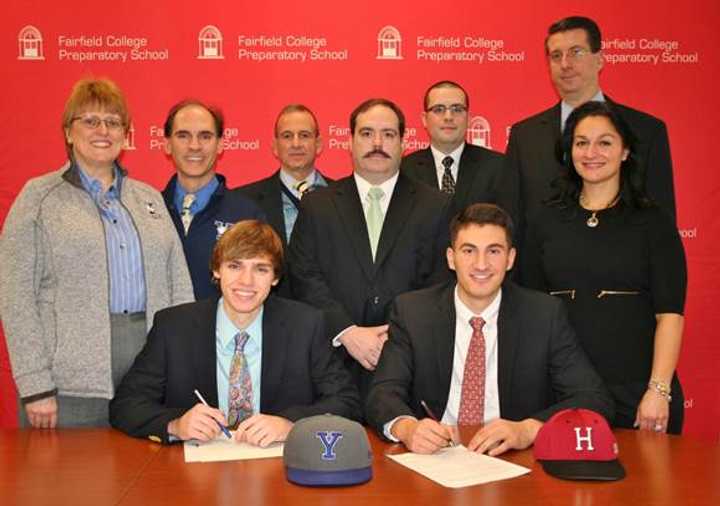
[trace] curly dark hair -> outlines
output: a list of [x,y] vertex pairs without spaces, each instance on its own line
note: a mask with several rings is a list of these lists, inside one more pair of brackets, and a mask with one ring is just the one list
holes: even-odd
[[583,184],[582,179],[575,169],[572,158],[572,152],[575,130],[580,121],[588,117],[605,117],[611,123],[618,133],[623,143],[623,147],[629,150],[629,155],[621,164],[621,178],[619,196],[619,202],[632,208],[644,208],[652,206],[653,202],[649,199],[645,191],[645,173],[637,162],[637,155],[635,151],[636,139],[627,123],[612,104],[606,102],[590,101],[576,108],[567,119],[564,131],[556,150],[558,158],[563,167],[561,174],[550,183],[556,191],[545,203],[563,208],[571,208],[577,203]]

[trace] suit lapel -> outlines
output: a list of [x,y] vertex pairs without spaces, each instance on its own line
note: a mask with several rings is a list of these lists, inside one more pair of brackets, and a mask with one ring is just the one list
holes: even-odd
[[415,172],[415,177],[420,181],[438,190],[437,173],[433,156],[430,148],[421,151],[417,161],[417,169]]
[[195,384],[211,406],[218,407],[217,369],[216,364],[216,320],[218,299],[201,301],[195,307],[197,309],[192,328],[190,332],[191,348],[193,354],[194,366]]
[[270,400],[276,399],[281,395],[280,388],[287,355],[287,346],[291,341],[287,335],[288,331],[287,323],[279,313],[275,296],[271,295],[265,301],[263,312],[262,331],[261,388],[261,404],[260,411],[265,412]]
[[339,216],[344,225],[344,229],[349,242],[359,263],[368,279],[372,279],[373,269],[372,256],[364,213],[353,175],[336,184],[332,199]]
[[448,283],[447,288],[442,293],[436,306],[438,313],[433,319],[432,334],[434,345],[430,351],[437,353],[437,373],[435,377],[439,379],[438,388],[442,411],[436,415],[441,417],[446,408],[449,394],[453,368],[456,321],[456,315],[454,303],[454,291],[455,283]]
[[267,200],[272,204],[264,208],[269,210],[267,214],[268,223],[276,230],[283,232],[280,234],[284,247],[287,247],[287,239],[285,233],[285,222],[283,210],[282,192],[281,188],[280,171],[278,170],[270,180],[268,187],[268,192],[263,193],[262,198]]
[[375,273],[387,257],[404,228],[406,222],[412,211],[415,201],[415,194],[416,190],[413,182],[401,173],[397,180],[384,221],[378,245],[374,267]]
[[477,162],[476,151],[472,149],[470,145],[466,144],[462,152],[459,164],[457,181],[456,183],[454,199],[459,202],[467,202],[467,195],[471,189],[475,178],[479,176],[480,171],[476,168]]
[[561,105],[559,101],[554,107],[546,111],[541,118],[541,123],[546,126],[543,131],[543,136],[551,142],[553,147],[554,147],[561,137]]
[[512,387],[511,380],[514,376],[513,369],[515,362],[515,358],[520,339],[518,318],[516,314],[516,304],[514,300],[514,291],[512,285],[505,283],[502,289],[502,296],[498,318],[498,383],[501,417],[506,411],[505,407],[512,402]]

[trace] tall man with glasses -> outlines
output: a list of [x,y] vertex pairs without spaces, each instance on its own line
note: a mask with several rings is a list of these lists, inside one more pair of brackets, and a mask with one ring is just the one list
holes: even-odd
[[173,160],[176,172],[163,191],[163,197],[181,239],[192,280],[196,299],[201,300],[215,295],[218,291],[211,281],[209,265],[211,251],[217,239],[234,223],[247,219],[264,219],[264,214],[252,201],[244,197],[236,190],[227,190],[225,176],[215,173],[216,162],[223,149],[222,137],[224,129],[224,119],[221,111],[196,100],[186,100],[176,104],[170,109],[164,125],[165,151]]
[[443,261],[443,253],[448,241],[448,197],[399,173],[405,122],[404,115],[397,105],[387,99],[370,99],[359,105],[350,115],[351,149],[354,173],[329,187],[318,190],[304,197],[290,244],[289,261],[290,282],[295,297],[325,311],[329,337],[349,368],[353,372],[363,398],[387,337],[387,317],[390,304],[397,295],[448,278],[449,272]]
[[483,147],[473,145],[465,142],[469,119],[469,99],[467,93],[460,84],[450,81],[440,81],[430,86],[424,94],[422,121],[430,138],[430,147],[403,157],[401,171],[413,179],[427,184],[452,196],[452,216],[474,202],[496,203],[498,186],[504,161],[502,154]]
[[512,128],[506,153],[508,167],[505,171],[500,201],[512,214],[518,225],[518,238],[523,237],[528,217],[535,215],[552,192],[551,182],[559,173],[561,164],[556,155],[556,150],[566,119],[575,107],[592,100],[606,101],[612,104],[628,123],[638,142],[638,165],[644,176],[648,195],[674,219],[675,205],[672,165],[666,126],[661,120],[650,115],[615,102],[601,91],[599,77],[604,65],[599,27],[592,19],[576,16],[562,19],[550,25],[545,42],[545,48],[551,80],[561,100],[554,107],[516,123]]

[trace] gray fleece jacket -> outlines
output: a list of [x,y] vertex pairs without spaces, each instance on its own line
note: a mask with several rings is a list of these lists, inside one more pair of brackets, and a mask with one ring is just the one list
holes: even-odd
[[[0,311],[14,378],[21,398],[57,389],[59,395],[110,398],[114,395],[111,377],[109,291],[110,285],[104,227],[99,211],[91,197],[83,188],[77,172],[67,163],[60,170],[29,180],[15,201],[6,219],[0,240]],[[193,300],[193,291],[182,247],[160,193],[148,185],[126,177],[121,187],[121,201],[133,219],[140,240],[146,284],[146,306],[147,326],[151,326],[155,312],[164,308]]]

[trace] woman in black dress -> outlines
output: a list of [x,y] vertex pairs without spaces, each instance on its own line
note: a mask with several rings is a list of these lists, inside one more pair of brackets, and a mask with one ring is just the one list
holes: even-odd
[[683,394],[675,371],[681,346],[687,278],[684,250],[677,230],[669,217],[646,197],[643,188],[644,174],[639,174],[634,158],[633,137],[625,121],[607,103],[589,102],[575,109],[567,121],[562,140],[564,174],[553,184],[557,191],[538,215],[531,218],[524,249],[521,253],[521,279],[524,284],[564,298],[578,337],[596,368],[605,381],[616,402],[615,426],[681,433],[683,418]]

